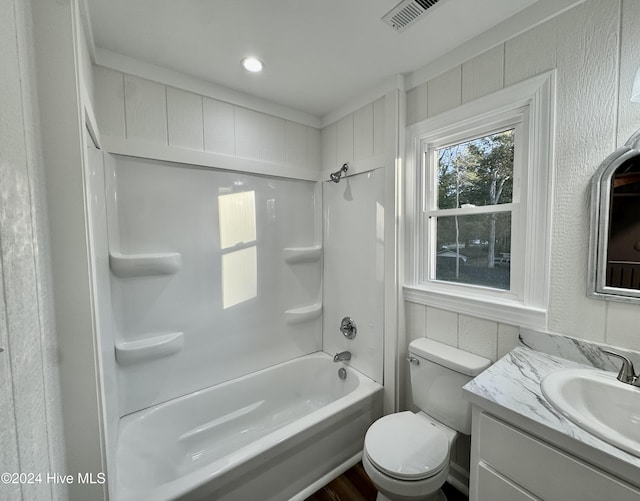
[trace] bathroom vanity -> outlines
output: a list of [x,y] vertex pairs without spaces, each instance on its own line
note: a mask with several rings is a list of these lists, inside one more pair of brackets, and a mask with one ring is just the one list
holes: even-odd
[[[470,487],[470,501],[571,500],[591,501],[614,500],[619,501],[640,500],[640,458],[623,451],[589,433],[567,419],[545,399],[540,384],[546,375],[565,369],[589,367],[581,364],[519,346],[464,387],[464,393],[473,405]],[[638,407],[640,411],[640,393]]]

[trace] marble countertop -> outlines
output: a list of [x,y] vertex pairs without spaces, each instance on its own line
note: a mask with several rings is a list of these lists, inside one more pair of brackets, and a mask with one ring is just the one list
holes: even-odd
[[542,394],[540,383],[546,375],[563,369],[578,368],[594,369],[594,367],[537,351],[521,345],[516,348],[466,385],[464,389],[466,398],[479,407],[558,447],[635,485],[640,487],[640,459],[605,442],[574,424],[566,418],[549,403]]

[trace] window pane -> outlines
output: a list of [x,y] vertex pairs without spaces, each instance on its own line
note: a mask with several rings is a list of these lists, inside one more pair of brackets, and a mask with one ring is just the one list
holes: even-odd
[[506,290],[510,290],[511,232],[511,212],[500,212],[477,215],[438,217],[436,225],[437,237],[436,265],[435,280],[477,285]]
[[493,205],[512,202],[514,147],[515,129],[505,131],[436,150],[437,160],[437,181],[438,209],[458,208],[465,206],[478,206]]

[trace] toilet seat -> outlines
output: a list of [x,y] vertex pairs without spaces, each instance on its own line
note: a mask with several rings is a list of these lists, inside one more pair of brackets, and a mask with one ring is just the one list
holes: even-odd
[[407,411],[385,416],[377,420],[369,429],[366,434],[364,448],[368,458],[374,467],[383,473],[398,480],[413,481],[421,480],[434,476],[444,468],[448,462],[449,456],[449,439],[445,433],[423,416]]

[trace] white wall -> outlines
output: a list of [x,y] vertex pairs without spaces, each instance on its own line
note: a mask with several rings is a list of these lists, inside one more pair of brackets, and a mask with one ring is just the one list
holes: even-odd
[[[411,124],[550,69],[557,68],[557,91],[555,157],[555,185],[552,227],[551,287],[547,329],[553,332],[636,349],[640,348],[640,337],[633,332],[640,318],[640,311],[637,306],[590,299],[586,296],[589,225],[589,183],[600,162],[640,126],[640,105],[629,102],[632,78],[639,63],[640,29],[637,22],[640,6],[632,0],[589,0],[538,26],[410,90],[407,95],[407,123]],[[514,327],[467,317],[460,312],[442,312],[428,307],[410,304],[407,309],[412,336],[442,337],[448,342],[494,359],[513,343]]]
[[[65,471],[58,365],[59,361],[53,319],[49,240],[47,229],[46,200],[44,190],[44,166],[40,148],[34,64],[30,3],[19,0],[3,0],[0,4],[0,57],[3,75],[0,82],[0,212],[0,346],[6,349],[0,356],[0,472],[46,473]],[[0,498],[16,500],[66,500],[66,486],[43,483],[29,485],[0,485]]]
[[[322,129],[322,165],[323,173],[326,178],[329,172],[335,171],[345,163],[352,163],[349,174],[353,173],[354,167],[364,170],[384,165],[384,155],[386,147],[385,138],[386,117],[385,110],[385,99],[383,96]],[[354,162],[358,163],[354,166]]]
[[[200,152],[207,155],[197,157],[200,164],[252,171],[253,161],[262,163],[260,173],[312,179],[320,168],[320,131],[313,127],[163,84],[96,65],[94,75],[97,117],[105,148],[110,152],[131,154],[132,144],[144,149],[140,156],[156,155],[166,147],[173,152]],[[235,159],[245,160],[241,165]]]

